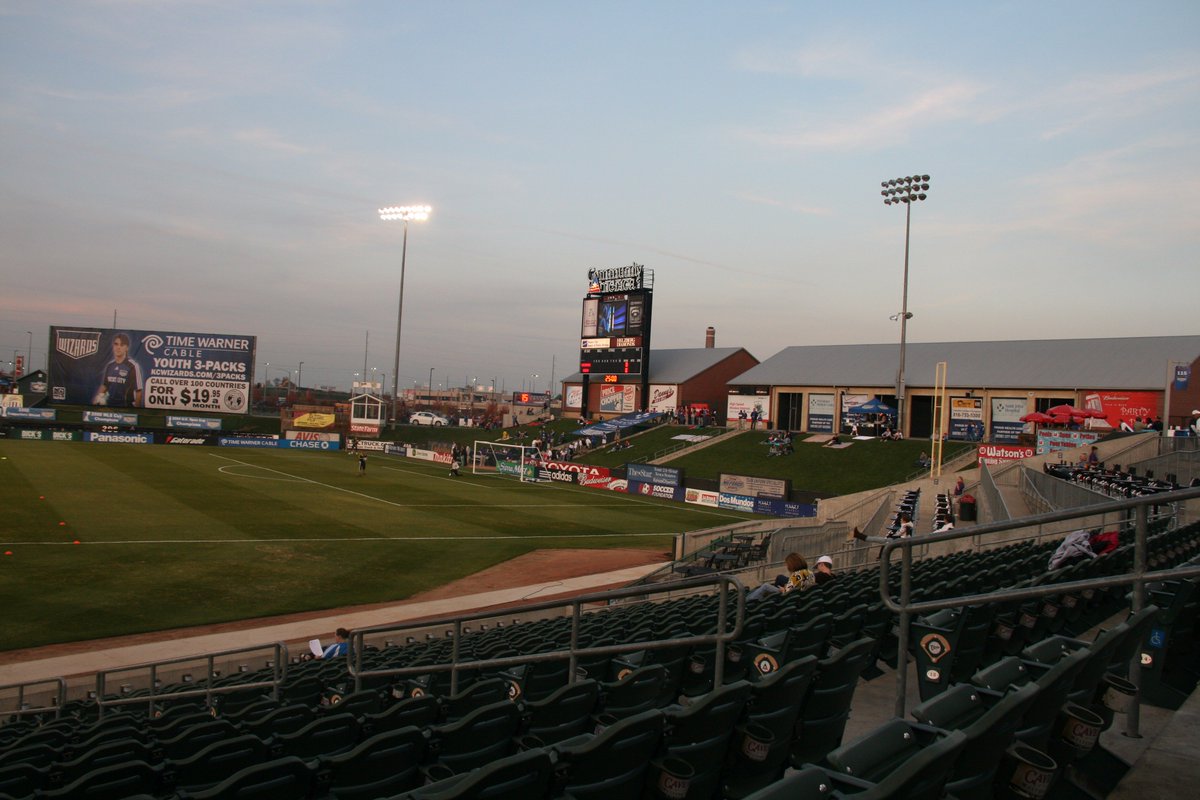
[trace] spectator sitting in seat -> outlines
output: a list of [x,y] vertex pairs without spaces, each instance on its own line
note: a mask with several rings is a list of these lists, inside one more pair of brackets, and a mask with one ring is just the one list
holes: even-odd
[[808,568],[807,561],[797,553],[793,552],[788,554],[785,560],[785,565],[789,572],[788,579],[788,585],[782,590],[785,592],[809,590],[814,584],[813,574]]
[[827,555],[822,555],[817,559],[816,566],[816,571],[814,575],[814,581],[818,585],[830,582],[836,579],[836,575],[833,571],[833,561],[831,557]]
[[749,592],[747,596],[747,601],[755,601],[760,600],[772,595],[782,593],[789,580],[787,575],[780,574],[770,583],[764,583],[755,589]]
[[349,645],[349,632],[344,628],[338,628],[335,632],[335,642],[326,647],[320,657],[322,659],[330,659],[346,655]]

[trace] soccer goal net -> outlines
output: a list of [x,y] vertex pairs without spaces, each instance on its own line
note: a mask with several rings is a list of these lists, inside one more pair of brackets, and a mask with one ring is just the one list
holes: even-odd
[[537,480],[533,464],[537,450],[532,447],[504,442],[482,441],[476,440],[473,444],[471,470],[473,474],[498,474],[516,477],[523,482],[533,482]]

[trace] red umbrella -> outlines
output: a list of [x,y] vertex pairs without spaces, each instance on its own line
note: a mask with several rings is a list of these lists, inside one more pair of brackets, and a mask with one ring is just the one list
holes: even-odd
[[1044,413],[1035,411],[1020,418],[1020,422],[1029,423],[1042,424],[1056,422],[1055,418]]
[[1075,416],[1084,416],[1086,412],[1068,404],[1061,404],[1047,409],[1047,414],[1055,416],[1064,416],[1068,417]]

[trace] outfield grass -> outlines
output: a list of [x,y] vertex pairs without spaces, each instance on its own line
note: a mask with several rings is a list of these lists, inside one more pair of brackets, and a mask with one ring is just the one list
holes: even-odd
[[[768,456],[767,434],[753,430],[669,461],[669,466],[683,468],[686,476],[717,479],[722,472],[738,474],[791,479],[793,490],[814,492],[824,497],[848,494],[904,481],[920,469],[915,463],[922,451],[929,453],[931,444],[928,440],[910,440],[889,442],[878,439],[855,441],[847,448],[835,449],[804,441],[805,435],[796,436],[793,455],[774,457]],[[948,461],[975,445],[962,442],[944,442],[943,462]]]
[[668,551],[672,534],[747,519],[745,514],[556,484],[525,484],[493,476],[448,477],[444,466],[371,454],[366,478],[357,478],[355,460],[343,453],[0,440],[0,508],[4,508],[0,564],[0,650],[357,604],[400,600],[541,547],[653,547]]
[[575,459],[579,462],[609,467],[622,466],[627,463],[644,463],[668,449],[691,444],[675,437],[689,435],[715,437],[725,432],[725,428],[707,427],[702,429],[673,425],[661,425],[622,440],[633,446],[613,452],[611,446],[585,451]]

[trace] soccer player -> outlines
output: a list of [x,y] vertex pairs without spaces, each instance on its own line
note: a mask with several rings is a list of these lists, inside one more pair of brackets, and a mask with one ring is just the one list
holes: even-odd
[[95,404],[127,407],[141,407],[143,397],[143,376],[139,365],[129,357],[130,339],[126,333],[117,333],[113,338],[112,349],[114,358],[105,365],[102,374],[102,381],[95,399]]

